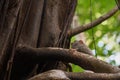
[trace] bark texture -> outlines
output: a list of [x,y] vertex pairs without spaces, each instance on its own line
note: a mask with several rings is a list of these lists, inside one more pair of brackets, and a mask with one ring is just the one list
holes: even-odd
[[[20,65],[13,64],[15,52],[16,47],[19,45],[26,45],[34,48],[41,47],[54,47],[52,46],[60,47],[69,47],[69,39],[67,39],[67,37],[66,33],[70,26],[74,12],[76,4],[76,0],[0,0],[0,80],[6,79],[10,80],[9,79],[11,75],[11,80],[19,80],[27,78],[34,75],[34,71],[36,73],[38,73],[51,69],[55,68],[60,69],[66,69],[66,66],[61,62],[59,61],[54,61],[50,62],[46,61],[46,62],[41,61],[37,64],[31,64],[31,62],[23,63],[18,64]],[[63,67],[62,67],[63,65],[65,66]]]
[[[75,10],[76,4],[77,4],[77,0],[0,0],[0,80],[27,80],[25,79],[34,80],[45,79],[56,80],[58,79],[71,80],[119,80],[120,78],[120,68],[111,65],[92,56],[86,54],[89,50],[84,51],[86,52],[79,52],[74,49],[68,49],[70,46],[70,38],[75,35],[79,33],[92,28],[99,24],[113,15],[119,10],[116,6],[113,10],[102,16],[93,22],[92,21],[93,26],[90,26],[91,23],[84,25],[83,28],[78,28],[71,30],[70,27]],[[68,64],[69,62],[80,66],[84,68],[85,69],[95,71],[92,73],[79,73],[65,72],[69,66]],[[58,70],[50,70],[52,69],[60,69]],[[118,5],[120,0],[117,0]],[[58,75],[61,74],[60,76]]]

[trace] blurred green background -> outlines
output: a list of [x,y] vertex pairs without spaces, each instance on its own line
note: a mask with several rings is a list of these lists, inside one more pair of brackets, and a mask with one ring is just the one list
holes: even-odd
[[[92,33],[92,29],[84,32],[86,40],[85,42],[94,53],[96,52],[97,54],[97,58],[98,58],[107,62],[113,65],[120,65],[120,12],[117,12],[116,14],[107,20],[97,26],[98,27],[93,28],[93,34]],[[90,6],[90,0],[78,0],[78,4],[76,9],[76,13],[75,14],[77,15],[79,24],[82,25],[86,24],[91,22],[90,7],[93,9],[92,10],[92,19],[93,21],[114,8],[116,5],[115,0],[91,0],[91,2],[92,6]],[[73,70],[75,72],[82,72],[85,71],[81,68],[77,66],[72,64]],[[96,50],[95,52],[95,50],[93,38],[94,35],[95,40]],[[72,43],[75,39],[76,40],[74,36],[72,39]]]

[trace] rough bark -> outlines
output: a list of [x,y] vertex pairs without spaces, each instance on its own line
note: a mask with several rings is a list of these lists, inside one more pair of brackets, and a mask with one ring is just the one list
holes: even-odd
[[14,1],[10,0],[11,1],[5,0],[0,0],[0,4],[1,2],[0,7],[0,79],[3,80],[4,75],[6,70],[7,64],[8,58],[9,60],[10,53],[12,49],[13,43],[14,33],[15,27],[14,27],[16,20],[20,7],[22,1],[18,0],[12,0]]
[[[66,34],[69,27],[70,29],[70,24],[72,20],[72,16],[73,17],[76,4],[76,0],[59,0],[61,1],[55,0],[48,0],[44,2],[44,5],[45,3],[43,12],[44,14],[42,16],[41,26],[40,33],[38,41],[38,46],[36,47],[54,47],[52,46],[61,47],[65,47],[69,48],[69,43],[66,42],[70,39],[67,39],[67,35]],[[46,61],[48,62],[41,62],[39,65],[40,70],[37,71],[40,72],[41,72],[55,68],[53,69],[59,69],[66,70],[66,66],[62,63],[57,61],[51,61],[53,62]]]
[[[67,39],[67,34],[66,36],[67,30],[70,26],[74,12],[76,4],[76,0],[52,0],[0,0],[0,43],[0,79],[3,80],[3,78],[7,80],[11,75],[11,80],[19,80],[29,77],[35,74],[32,72],[36,66],[38,64],[20,64],[20,67],[16,67],[14,63],[14,65],[12,64],[14,59],[15,49],[18,45],[25,45],[30,46],[35,48],[38,47],[49,47],[55,46],[59,47],[64,44],[64,47],[67,40],[69,43],[69,39]],[[38,73],[41,72],[51,69],[56,68],[62,69],[62,67],[58,67],[61,65],[62,62],[54,61],[49,64],[48,63],[50,62],[47,61],[46,62],[38,63],[42,65],[47,65],[44,67],[39,65]],[[16,74],[15,72],[16,70],[20,71],[19,74]],[[67,49],[69,44],[68,42],[66,45]],[[61,39],[60,41],[58,40]]]
[[29,79],[30,80],[47,80],[45,79],[49,80],[47,79],[52,80],[119,80],[120,78],[120,73],[111,74],[101,73],[85,73],[87,72],[81,73],[79,72],[75,73],[71,72],[67,72],[59,70],[51,70],[46,72],[45,72],[37,75]]
[[[82,31],[89,29],[94,26],[98,25],[100,23],[104,20],[108,18],[116,12],[117,12],[118,8],[115,8],[109,15],[105,15],[94,22],[93,21],[93,26],[90,27],[89,24],[85,25],[83,29],[77,28],[77,30],[67,31],[70,29],[70,25],[73,17],[77,1],[78,0],[0,0],[0,80],[22,80],[27,79],[35,75],[41,73],[45,75],[38,75],[32,78],[31,79],[31,80],[35,80],[36,78],[40,79],[43,77],[47,79],[48,78],[43,76],[47,76],[51,79],[58,79],[56,78],[69,80],[70,79],[76,80],[77,79],[81,80],[88,79],[94,79],[99,78],[97,79],[112,80],[119,80],[120,76],[119,72],[120,70],[118,67],[113,66],[95,58],[95,57],[84,54],[81,53],[71,49],[66,49],[64,48],[69,48],[70,42],[70,37]],[[69,62],[76,64],[86,69],[93,71],[97,73],[71,73],[62,71],[60,70],[66,70],[67,66]],[[57,71],[50,71],[43,73],[42,72],[52,69],[61,69]],[[46,48],[48,47],[60,47],[58,48]],[[63,75],[59,76],[56,74],[61,74]],[[23,45],[28,47],[22,47]],[[50,77],[49,74],[53,74]],[[107,73],[112,73],[110,74]]]
[[[44,0],[24,0],[22,5],[20,11],[18,19],[18,23],[17,21],[18,25],[15,27],[17,27],[16,32],[17,30],[16,35],[16,40],[15,38],[16,42],[15,47],[17,47],[19,45],[25,45],[33,47],[37,47],[37,42],[39,34],[40,25],[42,13],[43,6]],[[29,75],[32,71],[36,65],[37,64],[29,64],[25,63],[27,64],[21,64],[20,67],[17,67],[13,65],[12,70],[11,80],[19,80],[17,79],[21,80],[23,77],[23,76],[25,77]],[[17,75],[16,72],[19,71],[19,72]]]
[[70,62],[80,66],[87,70],[91,70],[97,73],[116,73],[120,71],[120,69],[118,67],[114,66],[111,65],[101,60],[97,59],[93,56],[80,52],[75,51],[77,50],[71,49],[55,48],[51,47],[47,48],[34,48],[23,46],[19,46],[21,47],[18,47],[16,56],[14,61],[20,61],[19,63],[17,62],[15,63],[17,64],[29,61],[32,63],[30,64],[35,64],[39,62],[40,61],[61,61]]

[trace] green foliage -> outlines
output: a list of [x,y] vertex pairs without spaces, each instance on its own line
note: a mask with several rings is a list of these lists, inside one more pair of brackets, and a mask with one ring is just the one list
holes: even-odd
[[[94,35],[96,46],[96,50],[98,57],[99,58],[108,62],[114,65],[118,65],[115,60],[115,56],[114,57],[113,59],[113,56],[111,61],[111,57],[112,55],[116,55],[117,56],[118,52],[120,55],[120,47],[119,43],[120,39],[120,12],[119,12],[113,16],[109,19],[105,21],[99,25],[97,27],[93,28],[93,35],[92,33],[92,29],[85,32],[87,46],[88,44],[89,46],[92,50],[95,50],[95,48],[93,44],[94,43],[93,38]],[[92,11],[92,21],[96,20],[98,18],[104,14],[105,14],[109,11],[113,9],[116,5],[115,0],[91,0],[92,6],[91,5]],[[78,3],[76,11],[76,15],[78,16],[80,25],[83,25],[91,22],[90,19],[91,15],[90,14],[90,0],[78,0]]]
[[72,64],[73,73],[74,72],[84,72],[84,69],[76,65]]
[[71,39],[71,43],[72,43],[76,40],[75,37],[72,37]]

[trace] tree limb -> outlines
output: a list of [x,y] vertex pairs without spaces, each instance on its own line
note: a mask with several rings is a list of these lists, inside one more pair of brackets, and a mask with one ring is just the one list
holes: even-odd
[[[69,38],[70,37],[71,37],[85,31],[90,29],[98,25],[112,16],[119,10],[117,6],[116,7],[112,9],[112,10],[100,17],[96,20],[91,23],[89,23],[85,25],[80,26],[72,30],[68,31]],[[91,26],[91,24],[92,24],[92,25]]]
[[[31,64],[36,64],[40,62],[41,61],[59,61],[70,62],[80,66],[87,70],[91,70],[98,73],[115,73],[120,71],[120,69],[117,67],[111,65],[105,62],[95,58],[95,57],[85,54],[81,53],[83,52],[78,52],[74,49],[70,49],[56,48],[50,48],[52,47],[46,48],[34,48],[22,46],[19,46],[16,50],[16,54],[14,60],[15,61],[14,64],[18,64],[20,63],[27,62]],[[17,61],[22,61],[18,63]]]
[[27,80],[70,80],[67,76],[64,71],[60,70],[49,70],[51,71],[47,71],[40,74],[36,75],[29,79]]
[[69,78],[71,79],[69,80],[120,80],[120,73],[113,73],[115,74],[109,73],[79,73],[81,72],[77,73],[69,72],[65,72],[66,76]]
[[79,73],[67,72],[60,70],[51,70],[46,72],[45,72],[37,75],[27,80],[47,80],[45,79],[54,80],[119,80],[120,78],[120,73],[111,74],[107,73],[86,73],[82,72],[84,73],[77,72]]

